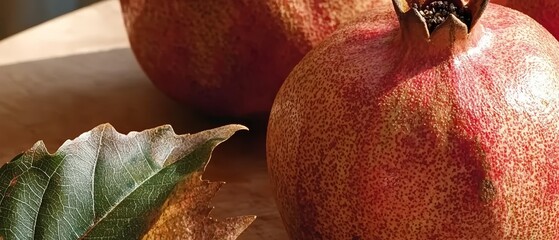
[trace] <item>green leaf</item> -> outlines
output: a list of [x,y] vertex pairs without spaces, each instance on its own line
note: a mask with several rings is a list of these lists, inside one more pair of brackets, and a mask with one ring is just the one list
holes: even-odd
[[[176,197],[176,186],[180,186],[180,192],[188,192],[192,196],[196,196],[196,190],[201,181],[200,177],[215,147],[238,131],[246,128],[239,125],[230,125],[190,135],[176,135],[170,126],[163,126],[141,132],[132,132],[127,135],[120,134],[109,124],[101,125],[71,141],[66,141],[55,154],[49,154],[43,143],[39,141],[31,148],[0,168],[0,239],[137,239],[142,237],[157,221],[166,210],[169,196]],[[241,219],[246,223],[242,229],[249,225],[253,217]]]

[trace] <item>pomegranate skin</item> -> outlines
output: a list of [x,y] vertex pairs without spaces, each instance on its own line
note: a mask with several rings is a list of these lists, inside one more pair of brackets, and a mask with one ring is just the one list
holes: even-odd
[[495,0],[491,2],[506,6],[522,12],[528,15],[533,18],[541,24],[547,29],[559,40],[559,1],[553,0]]
[[[505,240],[522,239],[559,240],[559,102],[559,44],[552,35],[528,16],[501,6],[489,4],[465,42],[448,42],[452,47],[448,48],[419,43],[421,39],[404,38],[395,13],[360,18],[340,28],[303,58],[286,80],[277,95],[270,116],[267,137],[267,163],[277,205],[291,239],[486,239]],[[439,37],[452,37],[456,35],[442,33]]]
[[211,115],[247,118],[257,115],[268,115],[276,93],[285,78],[300,59],[313,47],[332,32],[339,25],[361,13],[385,10],[391,10],[390,0],[298,0],[294,1],[272,0],[175,0],[167,1],[121,0],[123,14],[132,49],[143,70],[157,87],[173,99]]

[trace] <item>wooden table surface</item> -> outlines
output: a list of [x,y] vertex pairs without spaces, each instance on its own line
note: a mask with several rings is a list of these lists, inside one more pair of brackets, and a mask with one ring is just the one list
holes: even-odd
[[[177,133],[195,132],[233,122],[223,119],[211,119],[200,115],[172,101],[155,89],[139,67],[130,50],[120,13],[119,1],[108,0],[71,13],[27,30],[0,42],[0,164],[7,162],[14,156],[31,147],[37,140],[44,140],[50,152],[54,152],[66,139],[72,139],[102,123],[110,123],[120,132],[138,131],[164,124],[171,124]],[[273,201],[266,171],[265,154],[265,123],[249,125],[251,131],[238,133],[216,149],[204,177],[210,180],[227,181],[212,203],[216,207],[211,216],[220,217],[243,215],[258,215],[257,219],[238,239],[288,239]]]

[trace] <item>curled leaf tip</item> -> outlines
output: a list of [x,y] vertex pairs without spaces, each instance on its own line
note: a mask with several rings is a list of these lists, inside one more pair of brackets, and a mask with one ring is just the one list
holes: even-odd
[[229,137],[238,131],[244,130],[248,131],[249,130],[246,126],[238,124],[229,124],[231,125],[227,125],[210,130],[208,131],[216,130],[214,131],[222,132],[223,134],[223,136],[229,136]]
[[[174,219],[177,224],[187,223],[183,229],[192,230],[202,234],[206,234],[209,212],[208,203],[223,183],[205,184],[200,178],[215,146],[227,139],[237,131],[247,128],[241,125],[230,125],[190,135],[176,135],[169,125],[138,132],[132,132],[127,135],[118,133],[111,124],[102,124],[72,140],[68,140],[53,154],[49,154],[43,142],[39,141],[29,150],[19,155],[0,169],[0,239],[43,239],[66,238],[107,238],[108,233],[112,238],[125,239],[137,239],[150,228],[150,223],[154,218],[168,220]],[[155,239],[209,239],[207,238],[176,238],[176,227],[164,221],[158,225],[162,228],[153,232],[166,234]],[[236,227],[229,236],[238,232]],[[127,221],[122,221],[124,213]],[[248,222],[244,217],[241,222]],[[160,216],[153,216],[159,212]]]

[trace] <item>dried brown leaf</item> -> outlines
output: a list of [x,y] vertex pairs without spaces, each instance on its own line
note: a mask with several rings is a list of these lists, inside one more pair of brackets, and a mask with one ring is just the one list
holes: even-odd
[[227,218],[219,221],[208,216],[213,208],[209,207],[209,203],[223,184],[223,182],[212,182],[201,180],[201,171],[184,178],[186,179],[176,187],[161,209],[160,215],[153,224],[151,228],[143,237],[144,240],[159,239],[194,239],[198,240],[215,239],[232,240],[237,238],[254,220],[256,216],[247,216]]

